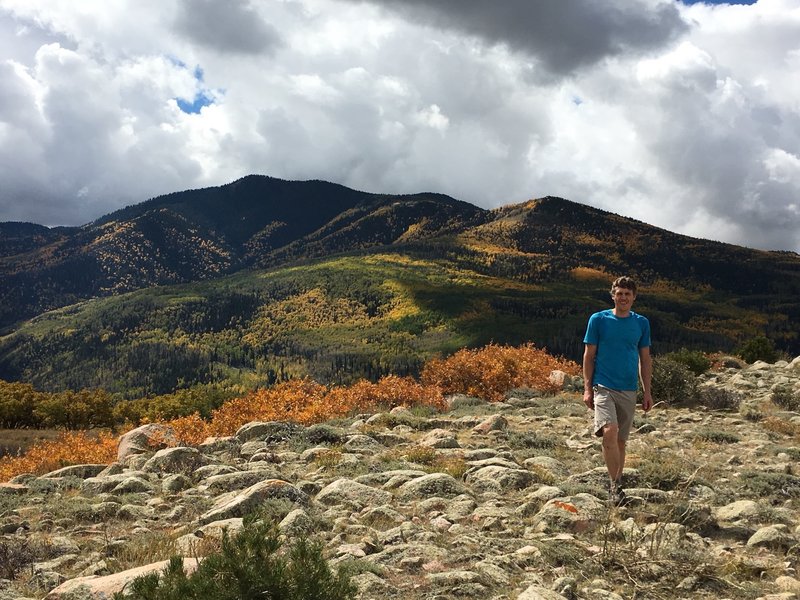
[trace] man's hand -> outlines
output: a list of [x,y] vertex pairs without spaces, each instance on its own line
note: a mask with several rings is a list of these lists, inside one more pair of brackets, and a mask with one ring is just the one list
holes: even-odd
[[592,389],[584,390],[583,400],[588,409],[594,409],[594,392]]
[[643,392],[642,407],[644,412],[648,412],[652,408],[653,404],[653,400],[650,392],[648,391]]

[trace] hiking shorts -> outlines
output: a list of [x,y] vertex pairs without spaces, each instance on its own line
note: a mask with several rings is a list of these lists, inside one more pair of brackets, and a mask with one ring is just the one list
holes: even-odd
[[596,437],[602,437],[604,427],[609,424],[617,424],[619,430],[618,439],[627,440],[631,431],[636,404],[637,391],[626,391],[614,390],[598,385],[594,385],[594,432]]

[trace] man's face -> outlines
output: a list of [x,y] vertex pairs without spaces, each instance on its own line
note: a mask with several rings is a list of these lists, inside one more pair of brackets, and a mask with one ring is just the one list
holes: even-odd
[[616,309],[624,312],[630,310],[636,296],[631,289],[621,287],[613,288],[612,298]]

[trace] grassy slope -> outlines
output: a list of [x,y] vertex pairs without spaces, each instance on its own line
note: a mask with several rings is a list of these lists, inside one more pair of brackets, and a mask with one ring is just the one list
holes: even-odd
[[[309,375],[324,383],[348,383],[360,377],[376,378],[386,373],[415,374],[425,360],[434,355],[491,342],[517,344],[531,340],[553,352],[578,359],[587,315],[607,306],[607,274],[589,269],[575,269],[559,280],[537,283],[479,273],[462,260],[423,258],[436,253],[413,254],[395,249],[371,254],[339,256],[302,265],[242,273],[207,282],[149,289],[109,298],[85,302],[39,316],[0,341],[0,378],[29,381],[41,389],[100,387],[130,397],[167,392],[199,382],[217,381],[241,390],[287,377]],[[662,351],[685,345],[717,349],[732,345],[726,329],[736,334],[756,330],[761,317],[712,292],[657,285],[641,292],[639,308],[652,319]]]

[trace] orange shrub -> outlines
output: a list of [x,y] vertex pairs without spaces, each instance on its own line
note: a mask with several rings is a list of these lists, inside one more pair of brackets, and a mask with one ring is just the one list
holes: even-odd
[[211,435],[211,429],[209,423],[200,417],[199,413],[194,413],[193,415],[177,418],[165,423],[172,428],[179,443],[189,445],[198,445]]
[[434,359],[426,363],[421,376],[422,384],[439,387],[443,394],[461,393],[482,398],[491,401],[501,401],[506,392],[516,387],[528,387],[545,392],[555,392],[559,387],[549,380],[550,371],[561,370],[576,376],[580,371],[576,363],[549,355],[545,350],[536,348],[530,343],[518,347],[504,346],[492,344],[480,349],[471,350],[463,349],[445,359]]
[[359,412],[367,412],[380,407],[388,409],[400,406],[428,405],[441,410],[446,406],[440,390],[436,387],[422,385],[412,378],[390,375],[381,378],[377,383],[362,380],[350,386],[333,388],[320,402],[312,404],[301,416],[300,422],[318,422]]
[[311,405],[320,403],[327,392],[327,387],[307,379],[296,379],[265,389],[260,389],[243,397],[229,401],[213,411],[209,431],[210,435],[232,435],[243,425],[252,421],[301,421],[301,416]]
[[109,432],[104,432],[97,435],[91,435],[86,432],[66,432],[57,439],[43,442],[33,445],[23,456],[15,457],[8,456],[0,458],[0,481],[5,481],[17,475],[24,473],[31,473],[41,475],[68,465],[88,463],[103,464],[108,464],[117,459],[117,436]]

